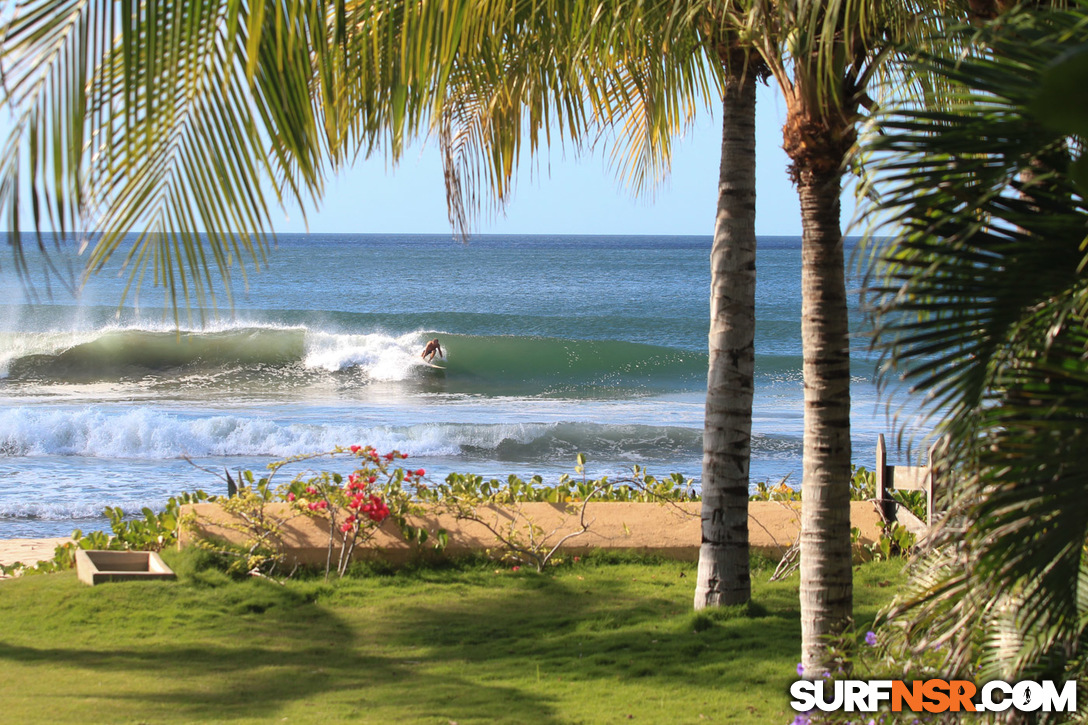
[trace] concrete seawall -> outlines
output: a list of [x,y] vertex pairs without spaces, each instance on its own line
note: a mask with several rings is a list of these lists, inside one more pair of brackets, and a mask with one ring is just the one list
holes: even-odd
[[[634,551],[683,560],[697,560],[701,541],[700,502],[658,504],[648,503],[602,502],[589,504],[586,509],[587,533],[568,539],[561,550],[574,554],[594,549]],[[749,535],[751,548],[779,558],[799,536],[800,502],[750,502],[749,507]],[[298,563],[323,564],[327,553],[328,521],[296,513],[287,503],[268,504],[266,514],[282,521],[282,535],[288,558]],[[523,533],[528,522],[544,532],[551,544],[580,529],[578,512],[571,513],[564,505],[533,502],[515,508],[487,508],[484,518],[496,528],[506,529],[512,524]],[[410,519],[411,524],[431,530],[446,529],[450,540],[445,552],[451,555],[497,548],[499,542],[481,522],[458,520],[447,514],[429,514]],[[194,514],[197,528],[180,532],[179,547],[191,544],[195,536],[214,536],[239,544],[245,537],[229,525],[229,518],[216,503],[206,503],[183,507],[182,514]],[[418,556],[420,552],[404,540],[394,522],[386,520],[366,547],[356,551],[356,557],[377,557],[396,562]],[[871,502],[851,502],[851,524],[860,529],[862,544],[871,544],[879,538],[882,520]]]
[[[562,549],[573,554],[596,548],[645,552],[682,560],[697,560],[700,542],[700,504],[593,503],[587,509],[588,533],[569,539]],[[758,502],[749,503],[749,536],[752,549],[779,558],[798,537],[800,508],[799,502]],[[301,563],[324,564],[329,530],[322,520],[293,513],[287,504],[271,504],[268,512],[285,519],[284,538],[289,557]],[[413,525],[447,529],[451,540],[446,552],[452,555],[496,547],[495,537],[479,523],[432,515],[413,520]],[[70,539],[60,538],[0,540],[0,564],[9,565],[18,561],[28,565],[52,558],[55,548]],[[522,505],[522,515],[550,534],[553,542],[578,529],[578,516],[567,514],[563,506],[544,503],[531,503]],[[418,553],[402,538],[394,523],[387,521],[378,531],[371,545],[356,552],[358,556],[384,557],[394,561],[405,561]],[[227,518],[215,503],[183,507],[183,513],[194,513],[199,523],[197,531],[239,542],[241,533],[223,526]],[[851,524],[862,531],[861,544],[872,544],[880,535],[881,519],[870,502],[851,502]],[[508,510],[492,509],[489,521],[497,525],[509,525],[514,515]],[[179,546],[191,544],[195,532],[181,531]]]

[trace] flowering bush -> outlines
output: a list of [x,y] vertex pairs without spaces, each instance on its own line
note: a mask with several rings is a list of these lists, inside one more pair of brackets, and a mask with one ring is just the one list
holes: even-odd
[[[196,545],[228,558],[228,571],[243,571],[254,576],[275,576],[287,558],[283,535],[285,524],[294,517],[305,516],[328,520],[328,550],[325,569],[326,579],[334,568],[339,576],[344,575],[358,547],[367,543],[387,519],[394,521],[407,541],[423,544],[431,537],[429,531],[410,525],[406,517],[416,511],[415,490],[422,485],[423,469],[407,470],[391,465],[408,457],[397,451],[381,454],[372,447],[354,445],[320,453],[295,456],[269,464],[270,473],[258,480],[250,470],[239,471],[236,481],[227,473],[228,497],[215,499],[231,518],[214,525],[242,533],[242,544],[234,544],[200,533],[196,539]],[[284,468],[326,458],[342,459],[349,456],[355,469],[345,476],[338,472],[305,470],[297,473],[290,482],[276,486],[273,481]],[[278,502],[291,504],[286,515],[279,509],[268,509],[268,504]],[[196,515],[190,514],[183,524],[197,531]],[[438,532],[437,541],[441,544],[445,542],[444,532]]]
[[[392,516],[408,539],[423,543],[428,537],[427,531],[409,526],[405,517],[415,509],[414,495],[422,485],[425,469],[407,470],[392,466],[394,461],[406,459],[408,455],[395,451],[380,453],[371,446],[353,445],[347,448],[338,447],[329,453],[319,455],[332,457],[350,455],[355,459],[356,468],[344,478],[341,474],[324,471],[316,474],[298,474],[286,488],[283,496],[302,515],[326,517],[329,522],[329,538],[325,577],[332,571],[334,558],[337,575],[344,576],[357,547],[370,541],[386,519]],[[314,456],[289,459],[284,464]]]

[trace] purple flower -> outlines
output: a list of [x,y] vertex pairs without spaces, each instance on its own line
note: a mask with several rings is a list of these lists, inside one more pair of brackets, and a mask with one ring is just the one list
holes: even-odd
[[797,715],[792,722],[791,725],[809,725],[809,717],[808,713],[802,713]]
[[796,669],[797,675],[799,676],[803,676],[804,670],[802,663],[798,663]]
[[874,631],[868,631],[865,636],[865,643],[869,646],[875,646],[877,643],[877,636]]

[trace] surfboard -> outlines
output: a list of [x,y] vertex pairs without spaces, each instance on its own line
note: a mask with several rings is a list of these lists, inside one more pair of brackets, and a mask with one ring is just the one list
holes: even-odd
[[432,368],[440,370],[444,370],[446,369],[444,365],[440,365],[424,360],[424,364]]

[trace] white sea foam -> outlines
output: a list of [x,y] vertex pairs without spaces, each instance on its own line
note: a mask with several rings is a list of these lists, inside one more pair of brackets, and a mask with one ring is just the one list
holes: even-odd
[[548,425],[423,424],[411,426],[381,426],[280,422],[262,417],[222,415],[191,418],[145,407],[125,409],[90,407],[71,409],[15,407],[0,412],[0,456],[76,456],[125,459],[172,459],[180,457],[251,456],[285,457],[329,450],[336,446],[365,443],[382,450],[397,449],[414,456],[450,456],[459,454],[463,445],[493,447],[505,439],[530,440],[547,429]]
[[100,500],[73,502],[20,502],[0,501],[0,517],[12,519],[35,519],[47,521],[63,521],[82,518],[96,518],[100,516],[105,507],[119,507],[126,512],[139,512],[143,507],[162,508],[164,501],[159,499],[145,501],[129,500],[120,501],[111,497],[104,497]]
[[696,446],[698,433],[677,428],[566,423],[422,423],[398,426],[343,422],[318,423],[279,421],[267,417],[239,415],[186,416],[147,407],[125,408],[90,406],[77,408],[14,407],[0,412],[0,455],[11,457],[69,456],[115,459],[167,460],[188,457],[268,456],[281,458],[330,450],[337,446],[366,443],[384,451],[396,449],[413,456],[458,457],[467,452],[474,454],[506,451],[517,459],[547,458],[591,450],[622,456],[625,450],[636,458],[658,451],[671,451]]
[[339,334],[317,331],[309,331],[305,339],[306,352],[303,363],[308,368],[337,371],[353,368],[363,369],[371,380],[386,381],[397,381],[407,379],[414,369],[423,365],[419,354],[421,347],[421,334],[411,333],[397,337],[379,333],[367,334]]

